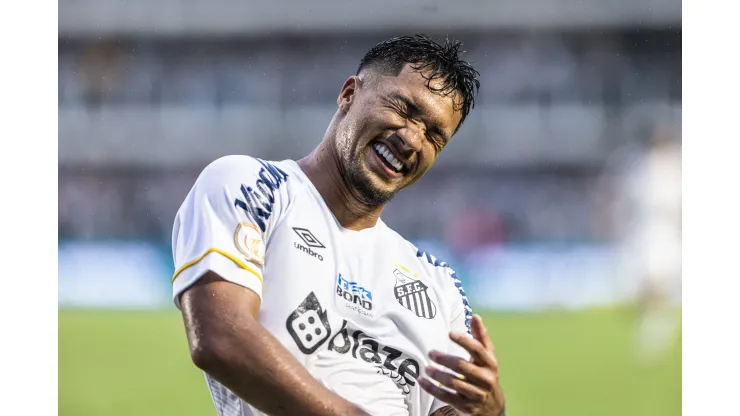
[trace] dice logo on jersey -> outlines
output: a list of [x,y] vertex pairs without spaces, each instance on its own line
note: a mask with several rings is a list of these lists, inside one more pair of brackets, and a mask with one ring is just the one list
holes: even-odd
[[261,233],[257,227],[253,224],[245,222],[241,222],[237,227],[234,233],[234,243],[239,252],[249,261],[261,266],[264,264],[265,246]]
[[383,343],[360,330],[350,328],[347,319],[343,320],[340,329],[332,336],[327,314],[320,304],[316,295],[312,291],[301,304],[291,313],[286,322],[287,329],[298,347],[304,354],[309,355],[314,353],[326,343],[329,351],[344,355],[348,355],[357,360],[361,360],[375,367],[378,373],[389,377],[405,395],[411,394],[411,388],[415,386],[420,370],[419,362],[410,355],[398,349]]
[[355,282],[347,280],[340,273],[337,278],[336,295],[346,301],[345,305],[349,308],[363,315],[371,317],[373,316],[371,312],[373,306],[372,293]]
[[317,350],[330,336],[331,330],[326,311],[321,306],[318,299],[312,291],[297,308],[291,313],[286,322],[287,329],[301,351],[305,354],[311,354]]
[[418,275],[412,273],[404,266],[398,265],[393,272],[396,278],[396,283],[394,289],[395,296],[400,305],[422,318],[433,319],[436,315],[436,306],[429,295],[427,286],[422,281],[418,280]]
[[313,251],[313,248],[320,249],[326,248],[313,234],[310,230],[304,228],[294,227],[292,228],[305,244],[305,247],[302,243],[294,242],[294,247],[299,250],[313,257],[318,259],[319,261],[323,261],[323,256],[319,253]]

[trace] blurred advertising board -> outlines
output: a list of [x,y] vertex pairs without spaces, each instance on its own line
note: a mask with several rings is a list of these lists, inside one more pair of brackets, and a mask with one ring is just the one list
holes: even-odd
[[170,304],[170,279],[173,268],[168,248],[146,242],[134,241],[112,242],[72,242],[59,242],[58,261],[58,301],[60,307],[133,308],[154,308],[165,307]]
[[[573,309],[612,305],[622,302],[628,297],[629,287],[620,278],[615,250],[609,246],[568,244],[564,245],[533,244],[480,247],[463,256],[454,257],[444,244],[433,241],[418,241],[418,246],[451,264],[464,284],[468,298],[475,307],[490,310],[531,311],[562,308]],[[59,245],[58,303],[60,307],[127,308],[171,308],[171,280],[173,269],[170,248],[165,245],[144,241],[106,241],[90,242],[62,241]]]

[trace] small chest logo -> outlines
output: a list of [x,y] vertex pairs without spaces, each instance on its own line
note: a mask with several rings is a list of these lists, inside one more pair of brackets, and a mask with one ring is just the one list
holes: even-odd
[[260,266],[264,265],[265,253],[265,246],[261,231],[253,224],[246,222],[242,222],[237,227],[234,233],[234,244],[239,251],[248,260]]
[[340,273],[337,279],[336,292],[337,296],[342,298],[346,301],[349,308],[354,310],[363,315],[372,316],[371,312],[373,308],[373,304],[372,293],[355,282],[347,280]]
[[319,260],[319,261],[323,261],[323,256],[317,251],[312,250],[315,249],[322,249],[326,248],[314,235],[310,230],[303,228],[293,227],[293,229],[303,242],[304,244],[294,242],[294,247],[299,250]]
[[395,296],[400,305],[422,318],[433,319],[436,315],[436,306],[431,299],[428,293],[428,286],[421,281],[411,276],[411,272],[406,268],[402,266],[398,266],[393,272],[396,278],[394,290]]

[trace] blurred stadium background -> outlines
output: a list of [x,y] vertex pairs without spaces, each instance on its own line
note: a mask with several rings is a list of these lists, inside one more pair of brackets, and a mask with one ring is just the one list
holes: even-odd
[[502,379],[511,415],[681,415],[680,253],[681,17],[679,0],[497,0],[348,2],[344,1],[294,2],[59,0],[59,414],[67,416],[108,415],[215,415],[201,373],[190,364],[182,322],[170,299],[171,258],[169,237],[175,213],[202,167],[223,154],[247,154],[268,159],[300,158],[318,143],[335,109],[336,94],[368,48],[389,37],[422,31],[438,38],[460,38],[481,76],[481,92],[469,120],[424,179],[395,198],[383,216],[387,223],[419,246],[454,265],[477,311],[484,316],[502,362]]

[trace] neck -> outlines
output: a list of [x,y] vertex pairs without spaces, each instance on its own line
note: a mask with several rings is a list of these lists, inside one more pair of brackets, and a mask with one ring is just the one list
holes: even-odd
[[335,148],[332,144],[334,132],[330,129],[326,136],[315,150],[297,162],[304,173],[314,185],[335,217],[343,228],[357,231],[372,227],[376,224],[385,205],[375,206],[369,206],[361,202],[355,191],[348,182],[346,176],[342,170]]

